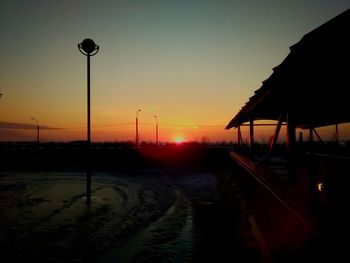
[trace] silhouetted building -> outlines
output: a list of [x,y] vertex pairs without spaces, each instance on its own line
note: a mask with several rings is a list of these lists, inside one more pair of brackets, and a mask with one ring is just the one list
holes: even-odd
[[[296,138],[295,129],[299,128],[312,130],[317,127],[342,123],[350,122],[350,111],[348,91],[350,87],[349,69],[350,57],[350,39],[348,35],[350,22],[350,8],[344,12],[307,34],[297,43],[290,47],[290,52],[280,65],[274,68],[272,74],[262,85],[228,124],[225,129],[238,128],[246,122],[250,122],[251,136],[251,142],[254,142],[253,121],[258,120],[279,120],[278,127],[283,123],[287,123],[287,143],[289,143],[289,161],[293,162],[294,149]],[[274,133],[278,136],[279,128]],[[309,136],[312,140],[312,131]],[[240,138],[240,129],[238,135]]]

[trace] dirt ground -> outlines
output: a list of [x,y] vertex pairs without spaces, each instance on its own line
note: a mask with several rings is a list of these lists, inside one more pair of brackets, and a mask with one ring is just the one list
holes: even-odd
[[0,172],[0,242],[1,262],[185,262],[202,262],[206,261],[229,262],[259,262],[259,249],[255,239],[251,233],[239,192],[239,187],[230,174],[218,174],[202,172],[187,172],[163,170],[144,170],[132,172],[92,172],[92,204],[88,207],[85,202],[85,174],[81,172]]

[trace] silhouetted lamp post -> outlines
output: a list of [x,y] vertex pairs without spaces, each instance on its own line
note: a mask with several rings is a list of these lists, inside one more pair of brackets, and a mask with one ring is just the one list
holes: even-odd
[[32,117],[30,118],[35,121],[37,125],[37,141],[38,145],[40,141],[39,135],[40,137],[39,133],[40,135],[40,126],[38,120]]
[[154,117],[156,121],[156,145],[158,145],[158,124],[157,117],[155,114]]
[[95,42],[91,39],[87,38],[82,41],[82,42],[78,44],[78,48],[81,53],[86,56],[87,56],[87,140],[88,156],[87,183],[87,203],[90,204],[91,200],[91,177],[89,163],[90,162],[89,157],[89,151],[91,142],[90,123],[90,57],[96,55],[99,50],[99,46],[95,44]]
[[136,147],[138,147],[139,143],[139,138],[138,123],[138,113],[141,112],[141,109],[138,109],[136,112]]

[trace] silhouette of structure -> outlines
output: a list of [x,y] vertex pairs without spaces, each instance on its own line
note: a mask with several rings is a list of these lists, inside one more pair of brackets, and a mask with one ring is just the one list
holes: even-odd
[[[95,42],[91,39],[88,38],[83,40],[83,42],[78,44],[78,48],[81,53],[86,56],[87,56],[87,140],[88,156],[88,160],[89,158],[89,152],[91,141],[91,134],[90,129],[91,131],[90,114],[90,57],[96,55],[99,50],[99,46],[95,44]],[[87,171],[87,203],[90,204],[91,200],[91,174],[88,166]],[[89,161],[89,160],[87,162],[89,167]]]
[[138,109],[136,112],[136,143],[135,141],[136,148],[138,147],[139,143],[139,135],[138,120],[138,113],[141,112],[141,109]]
[[36,137],[37,141],[38,145],[40,142],[40,126],[38,120],[32,117],[30,118],[35,121],[37,125],[37,139]]
[[309,129],[309,139],[312,143],[314,133],[319,138],[315,128],[324,126],[350,122],[349,98],[346,94],[350,83],[348,65],[350,58],[350,39],[348,35],[350,20],[350,8],[344,12],[307,34],[297,43],[290,47],[290,52],[280,65],[274,68],[272,74],[262,85],[228,124],[225,129],[238,128],[238,143],[242,142],[240,127],[249,121],[251,150],[253,151],[254,139],[254,120],[274,120],[278,121],[275,132],[271,141],[267,156],[269,157],[278,137],[281,125],[287,124],[287,152],[289,179],[295,182],[296,128]]
[[158,120],[156,115],[154,115],[154,117],[156,121],[156,145],[158,145]]

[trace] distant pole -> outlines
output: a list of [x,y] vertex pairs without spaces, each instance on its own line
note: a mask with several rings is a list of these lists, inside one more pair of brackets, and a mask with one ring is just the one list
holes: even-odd
[[37,136],[36,140],[39,145],[40,142],[40,134],[39,136],[40,132],[40,126],[38,120],[32,117],[30,118],[35,121],[37,125],[37,134],[36,138]]
[[139,143],[139,137],[138,122],[138,113],[141,112],[141,109],[138,109],[136,112],[136,148],[138,147]]
[[158,145],[158,124],[157,117],[155,114],[154,117],[156,121],[156,145]]
[[338,124],[335,125],[335,131],[336,129],[335,135],[336,143],[339,144],[339,135]]
[[90,160],[90,152],[91,138],[90,125],[91,127],[90,118],[90,57],[96,54],[99,50],[99,46],[95,44],[95,42],[91,39],[87,38],[82,41],[82,42],[78,44],[78,48],[81,53],[86,56],[87,56],[87,151],[88,149],[87,158],[87,165],[88,163],[87,170],[87,203],[90,204],[91,202],[91,183]]

